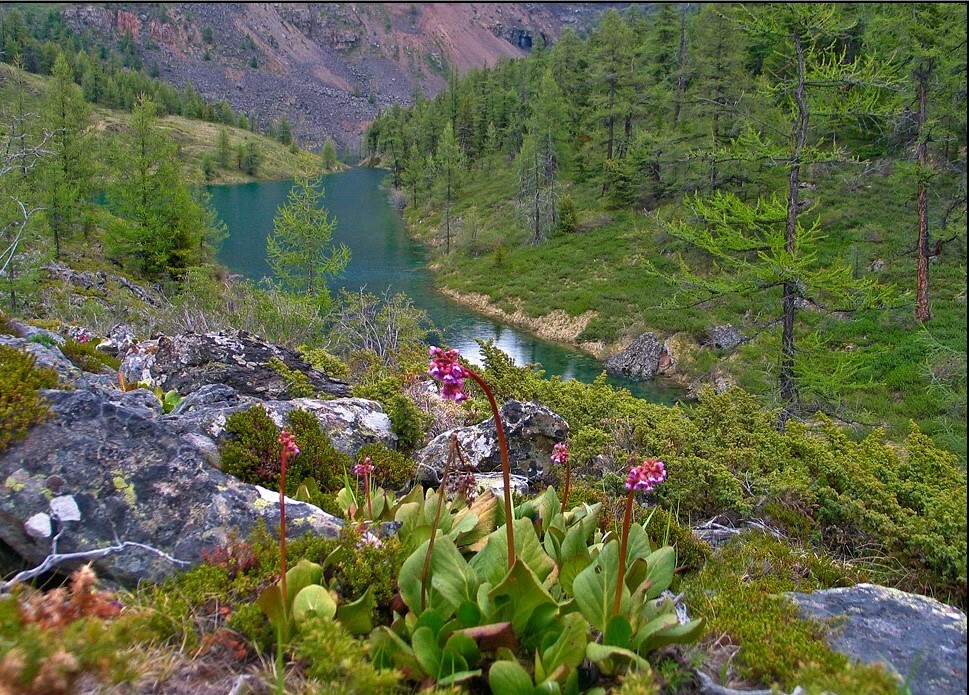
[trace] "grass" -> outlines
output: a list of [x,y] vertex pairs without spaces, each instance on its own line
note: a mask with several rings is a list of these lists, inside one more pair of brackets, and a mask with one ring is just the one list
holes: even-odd
[[[912,419],[942,445],[966,461],[966,281],[965,218],[954,220],[943,234],[937,228],[944,204],[935,200],[930,209],[935,237],[957,236],[930,267],[930,294],[934,319],[923,327],[914,322],[915,240],[914,183],[885,166],[862,176],[860,167],[829,168],[808,173],[816,188],[805,193],[816,204],[809,214],[819,216],[827,236],[818,249],[819,266],[838,260],[850,262],[858,276],[873,277],[897,290],[892,308],[855,315],[854,321],[835,321],[801,311],[804,329],[798,339],[801,346],[809,344],[809,331],[820,331],[819,362],[809,368],[829,383],[822,384],[827,409],[845,420],[886,429],[892,438],[903,438]],[[779,291],[751,299],[735,297],[716,305],[670,308],[663,304],[676,290],[662,279],[644,272],[644,258],[665,272],[674,271],[673,256],[680,252],[693,264],[705,260],[664,232],[663,221],[683,212],[679,204],[668,204],[652,214],[605,208],[597,185],[561,182],[557,191],[571,195],[579,209],[579,232],[555,235],[535,246],[516,207],[516,165],[504,160],[469,176],[452,211],[452,254],[443,255],[444,217],[442,205],[424,205],[404,211],[412,231],[436,252],[437,281],[446,288],[486,295],[495,306],[538,318],[560,309],[575,317],[591,310],[597,314],[574,342],[599,341],[613,351],[643,332],[682,333],[697,343],[709,327],[730,322],[749,335],[755,332],[756,319],[779,313]],[[721,364],[743,388],[775,398],[779,339],[774,330],[764,332],[736,351],[734,358]],[[720,356],[701,346],[685,361],[689,380],[704,374]],[[479,218],[474,245],[460,221],[473,203]],[[938,178],[935,193],[952,189],[958,182]]]

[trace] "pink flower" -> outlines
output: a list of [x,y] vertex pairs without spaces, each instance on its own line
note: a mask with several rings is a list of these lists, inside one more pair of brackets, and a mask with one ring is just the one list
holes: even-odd
[[559,464],[564,464],[568,461],[569,455],[568,448],[565,443],[556,443],[553,448],[553,452],[550,458],[552,462]]
[[283,455],[288,459],[294,457],[300,453],[300,451],[295,442],[294,434],[285,429],[280,432],[278,441],[283,446]]
[[657,459],[645,459],[641,465],[632,467],[629,472],[625,486],[627,490],[634,491],[642,491],[651,492],[658,485],[665,481],[667,474],[664,462]]
[[464,391],[464,380],[469,377],[468,370],[459,363],[459,354],[455,349],[445,350],[435,346],[429,348],[429,354],[431,358],[428,369],[428,374],[436,380],[442,382],[441,397],[460,403],[468,398]]
[[354,466],[352,470],[353,474],[358,476],[363,475],[365,476],[370,474],[375,469],[371,462],[373,460],[368,455],[363,462]]

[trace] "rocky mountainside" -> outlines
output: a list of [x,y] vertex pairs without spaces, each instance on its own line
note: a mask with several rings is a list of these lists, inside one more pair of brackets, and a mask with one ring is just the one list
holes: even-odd
[[299,141],[314,147],[330,136],[345,146],[352,146],[378,111],[393,104],[408,104],[418,92],[431,97],[446,85],[449,73],[493,64],[500,59],[522,57],[542,39],[552,44],[566,26],[582,31],[610,7],[626,3],[206,3],[82,4],[67,6],[62,15],[75,30],[94,38],[115,42],[130,34],[146,68],[180,89],[189,82],[209,101],[227,100],[236,111],[253,116],[264,126],[287,116]]

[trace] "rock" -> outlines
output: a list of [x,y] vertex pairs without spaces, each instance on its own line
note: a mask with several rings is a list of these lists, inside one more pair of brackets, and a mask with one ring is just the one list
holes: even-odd
[[744,336],[731,324],[725,324],[708,329],[702,344],[716,349],[725,350],[732,350],[742,344],[745,340]]
[[105,339],[97,345],[97,349],[113,356],[118,356],[126,354],[135,343],[135,336],[132,328],[124,324],[118,324],[111,329]]
[[0,345],[4,345],[21,350],[25,350],[34,356],[37,366],[51,368],[58,374],[59,383],[63,386],[75,386],[82,375],[82,371],[77,368],[57,347],[49,347],[43,344],[23,339],[0,335]]
[[292,411],[299,409],[310,412],[316,417],[336,448],[351,455],[367,444],[378,443],[388,448],[396,448],[397,436],[393,433],[390,419],[378,402],[360,398],[346,398],[329,400],[302,398],[283,401],[260,401],[255,398],[241,395],[229,386],[212,384],[203,387],[183,400],[166,418],[179,432],[199,434],[216,443],[222,442],[227,436],[225,429],[227,418],[235,413],[247,411],[258,405],[262,405],[271,419],[280,427],[285,427]]
[[627,348],[609,359],[606,363],[606,369],[611,372],[621,374],[635,379],[650,380],[658,374],[671,372],[675,367],[675,360],[667,344],[661,343],[653,333],[644,333]]
[[349,385],[314,369],[293,350],[264,342],[244,331],[230,333],[186,334],[162,337],[157,340],[142,342],[130,349],[123,359],[120,372],[128,384],[146,381],[153,385],[159,385],[166,391],[173,389],[183,396],[191,393],[208,384],[224,384],[232,387],[243,396],[253,396],[263,399],[281,400],[291,398],[286,380],[267,364],[271,358],[282,360],[288,369],[302,373],[316,391],[335,396],[347,396],[350,391]]
[[732,375],[723,370],[718,366],[705,375],[691,382],[688,388],[687,395],[689,399],[698,399],[701,391],[704,387],[708,386],[712,388],[715,394],[721,394],[737,385]]
[[[528,479],[548,471],[551,465],[550,456],[554,445],[565,440],[569,431],[568,423],[559,415],[537,403],[511,400],[501,407],[501,415],[508,444],[511,474]],[[447,460],[451,435],[456,433],[463,452],[471,462],[477,465],[480,473],[488,473],[501,470],[500,456],[494,417],[476,425],[447,431],[434,438],[426,447],[415,453],[414,457],[418,464],[418,477],[425,482],[434,484],[440,481],[440,477]]]
[[[245,484],[209,465],[205,449],[190,437],[181,436],[165,418],[85,390],[43,392],[51,405],[51,418],[30,430],[25,438],[0,453],[0,540],[19,554],[26,565],[38,565],[50,552],[49,539],[28,534],[23,524],[40,513],[56,516],[53,533],[62,532],[57,550],[65,554],[107,547],[119,540],[142,543],[194,564],[202,561],[202,552],[224,541],[232,528],[244,536],[260,523],[271,529],[278,527],[278,499],[253,485]],[[159,580],[179,568],[157,554],[130,547],[123,552],[96,561],[99,573],[130,586],[144,579]],[[288,533],[295,537],[309,532],[335,538],[342,522],[313,506],[293,501],[287,504]],[[66,502],[50,500],[71,495],[81,521],[67,521],[74,515]],[[35,532],[44,531],[34,523]]]
[[42,336],[59,346],[66,342],[64,337],[52,331],[34,326],[14,320],[9,321],[19,337],[29,340],[36,336]]
[[908,684],[912,695],[965,695],[967,688],[967,617],[961,611],[930,598],[872,584],[859,584],[853,587],[829,589],[808,594],[788,594],[800,608],[803,616],[821,621],[836,620],[827,638],[832,647],[863,663],[884,663]]

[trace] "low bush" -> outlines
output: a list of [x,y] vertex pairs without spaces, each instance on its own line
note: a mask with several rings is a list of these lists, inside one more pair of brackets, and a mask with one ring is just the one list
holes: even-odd
[[98,350],[92,342],[81,342],[69,337],[60,348],[61,352],[77,367],[84,371],[97,374],[105,367],[116,373],[120,366],[120,361],[114,357]]
[[0,345],[0,451],[24,436],[30,427],[44,420],[48,413],[47,403],[39,394],[40,389],[56,388],[58,381],[57,373],[49,368],[37,366],[35,358],[26,351]]

